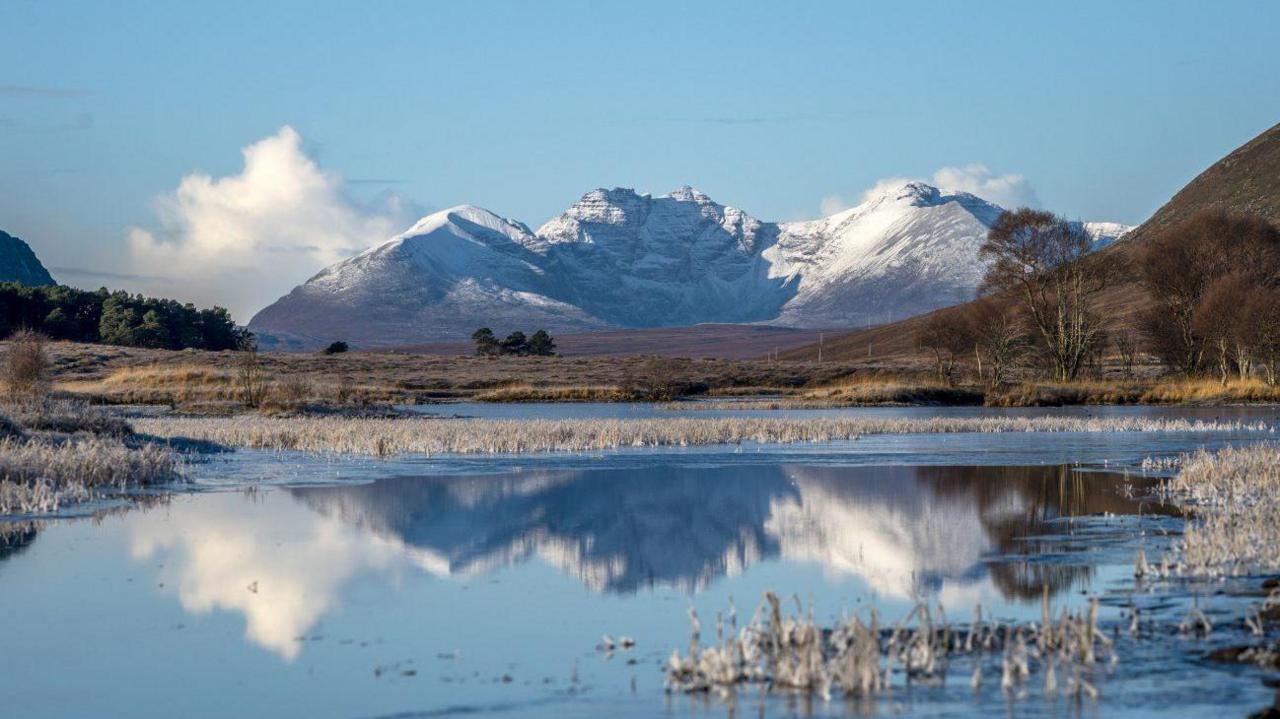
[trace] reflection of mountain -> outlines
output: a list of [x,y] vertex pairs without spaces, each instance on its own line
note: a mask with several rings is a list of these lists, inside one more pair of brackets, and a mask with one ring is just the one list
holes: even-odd
[[[660,584],[693,590],[762,558],[778,557],[818,562],[831,572],[859,574],[878,592],[898,596],[937,592],[945,583],[969,584],[989,572],[984,556],[1016,552],[1023,538],[1043,531],[1043,522],[1059,516],[1097,512],[1136,513],[1136,504],[1122,498],[1102,475],[1082,475],[1066,468],[846,467],[779,466],[703,468],[667,466],[656,469],[534,473],[489,477],[392,478],[361,486],[298,488],[290,492],[323,515],[357,525],[419,553],[419,564],[441,574],[472,575],[538,555],[599,591],[627,592]],[[1086,569],[1012,562],[991,566],[992,579],[1006,596],[1037,596],[1044,582],[1055,592],[1069,587]]]
[[431,478],[392,478],[361,486],[295,489],[293,493],[318,511],[350,521],[425,553],[419,563],[443,574],[471,575],[538,555],[597,590],[630,591],[659,583],[690,589],[704,585],[716,576],[735,573],[758,558],[778,553],[777,542],[764,530],[773,500],[795,495],[785,476],[776,466],[715,469],[664,467],[662,471],[624,470],[522,474],[499,477]]

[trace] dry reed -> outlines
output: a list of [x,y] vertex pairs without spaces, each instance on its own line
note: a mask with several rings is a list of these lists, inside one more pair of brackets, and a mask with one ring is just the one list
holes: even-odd
[[302,451],[383,456],[396,454],[578,452],[647,447],[758,443],[811,443],[851,440],[867,435],[888,434],[1010,432],[1271,432],[1265,423],[1115,417],[1103,418],[1061,417],[864,418],[844,417],[800,418],[702,418],[526,420],[404,418],[293,417],[285,418],[240,415],[232,417],[141,418],[133,421],[137,431],[158,437],[203,440],[228,446],[284,451]]
[[871,697],[892,691],[895,666],[909,683],[941,683],[953,659],[970,658],[975,662],[971,682],[976,690],[982,684],[982,657],[1000,656],[1001,687],[1006,691],[1017,691],[1037,672],[1042,676],[1045,695],[1059,693],[1058,675],[1065,675],[1062,694],[1093,697],[1098,693],[1088,678],[1097,662],[1115,659],[1111,640],[1097,628],[1098,602],[1094,599],[1084,612],[1052,611],[1046,594],[1042,602],[1042,621],[1010,625],[984,619],[980,605],[969,625],[950,624],[941,606],[919,605],[894,626],[882,626],[874,609],[865,622],[860,613],[828,629],[814,622],[812,605],[805,612],[797,597],[795,614],[784,614],[780,597],[768,591],[754,616],[739,630],[735,608],[730,604],[727,632],[724,615],[717,615],[715,643],[703,647],[699,616],[690,608],[691,636],[687,655],[674,650],[665,668],[667,691],[690,692],[728,691],[740,685],[758,685],[767,689],[813,694],[829,699],[836,691],[847,698]]

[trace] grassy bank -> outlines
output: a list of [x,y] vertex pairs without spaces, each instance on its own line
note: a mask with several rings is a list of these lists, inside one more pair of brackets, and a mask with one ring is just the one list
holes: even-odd
[[[804,388],[828,385],[856,371],[850,363],[785,363],[760,360],[678,359],[638,356],[621,358],[428,356],[389,352],[350,352],[341,354],[267,353],[259,356],[268,399],[302,393],[309,402],[330,405],[354,405],[376,403],[425,403],[446,400],[479,399],[489,401],[625,401],[697,393],[725,395],[794,392]],[[184,408],[202,404],[237,404],[243,399],[238,377],[240,353],[154,350],[57,342],[47,345],[53,364],[54,390],[101,404],[162,404]]]
[[1172,419],[1051,417],[880,419],[841,417],[811,418],[701,418],[552,420],[501,420],[410,418],[264,417],[255,414],[230,417],[141,418],[134,421],[138,430],[160,437],[200,440],[233,447],[385,456],[405,453],[430,455],[444,453],[479,454],[542,452],[583,452],[635,447],[687,446],[723,444],[827,442],[877,434],[984,432],[1213,432],[1240,430],[1267,431],[1263,424]]
[[966,384],[948,386],[927,378],[869,375],[848,379],[831,385],[788,392],[783,396],[764,399],[677,406],[710,409],[808,409],[871,406],[954,406],[1037,407],[1099,405],[1221,405],[1280,404],[1280,389],[1257,379],[1237,380],[1223,384],[1217,380],[1201,379],[1134,380],[1085,380],[1069,383],[1048,383],[1026,382],[994,389]]
[[0,407],[0,497],[0,515],[52,513],[70,504],[87,501],[112,492],[145,485],[171,482],[179,479],[178,460],[169,449],[135,436],[131,427],[123,421],[82,404],[61,402],[32,402]]

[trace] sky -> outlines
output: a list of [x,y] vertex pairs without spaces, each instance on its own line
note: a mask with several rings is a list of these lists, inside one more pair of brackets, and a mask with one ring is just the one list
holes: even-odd
[[110,286],[229,307],[240,321],[325,266],[397,233],[428,211],[469,202],[537,228],[593,187],[628,187],[660,195],[686,183],[764,220],[803,220],[849,206],[885,178],[919,178],[975,192],[997,202],[1034,204],[1076,219],[1139,223],[1207,165],[1280,120],[1280,2],[944,2],[882,3],[614,2],[79,2],[0,0],[0,228],[28,241],[59,281],[82,287]]

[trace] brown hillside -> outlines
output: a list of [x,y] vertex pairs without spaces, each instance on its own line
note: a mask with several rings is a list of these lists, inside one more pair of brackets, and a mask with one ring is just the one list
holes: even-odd
[[[1101,253],[1102,258],[1113,257],[1118,261],[1132,261],[1147,239],[1160,230],[1206,209],[1220,209],[1257,214],[1280,223],[1280,123],[1262,133],[1211,166],[1191,181],[1149,219],[1124,238]],[[823,349],[823,359],[856,361],[898,359],[915,354],[914,336],[928,314],[891,324],[827,337]],[[1102,296],[1102,303],[1121,326],[1128,325],[1148,300],[1143,289],[1131,279],[1114,287]],[[782,353],[782,359],[809,360],[817,357],[817,345],[809,345]],[[957,312],[962,306],[937,311],[941,313]]]

